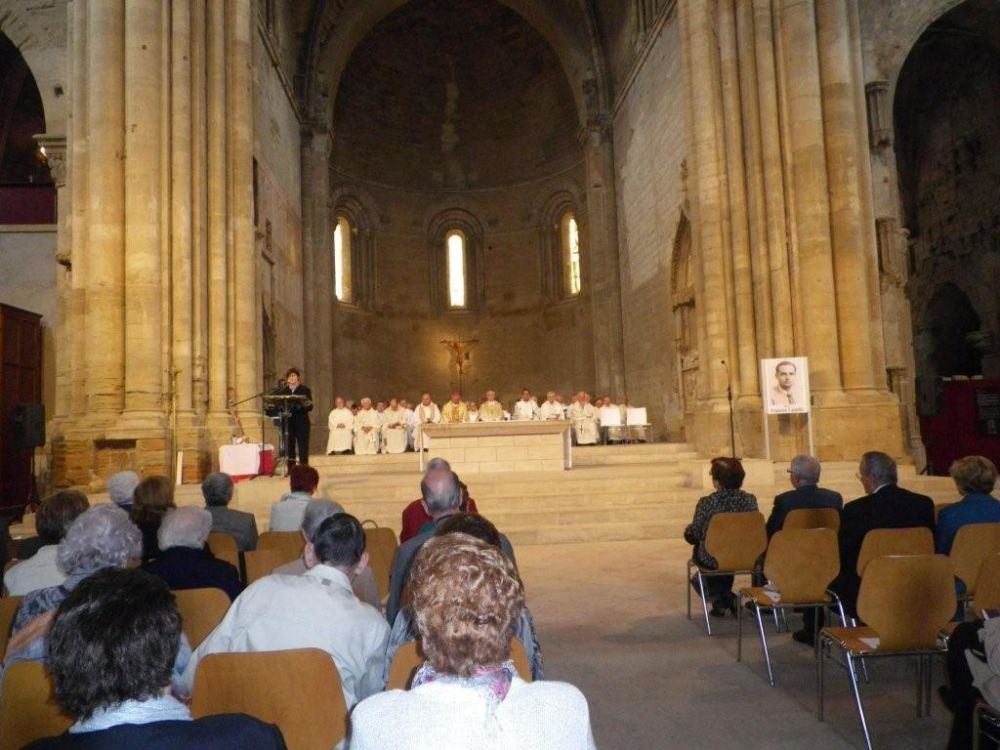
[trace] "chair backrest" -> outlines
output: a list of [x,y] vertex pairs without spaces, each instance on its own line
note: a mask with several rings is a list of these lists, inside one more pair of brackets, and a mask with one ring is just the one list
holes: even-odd
[[280,550],[269,549],[265,550],[258,550],[244,552],[244,560],[248,585],[269,574],[276,568],[288,562]]
[[827,588],[839,572],[840,566],[837,532],[830,528],[784,528],[774,534],[770,541],[765,560],[764,573],[781,594],[783,603],[803,603],[825,601]]
[[2,659],[7,647],[11,634],[11,630],[15,618],[23,597],[19,596],[9,596],[0,599],[0,661]]
[[366,550],[369,555],[369,563],[375,577],[380,598],[384,600],[389,592],[389,582],[393,559],[399,546],[398,539],[393,529],[386,527],[366,528],[365,532],[366,538]]
[[222,532],[213,532],[209,534],[207,542],[208,548],[216,558],[229,563],[235,567],[237,571],[240,571],[240,563],[239,550],[235,540],[232,535]]
[[181,616],[183,631],[187,636],[192,649],[197,648],[222,620],[230,605],[229,596],[219,588],[199,588],[174,591]]
[[626,421],[628,426],[644,426],[648,424],[647,407],[626,407]]
[[[425,662],[426,657],[422,650],[420,641],[411,641],[400,646],[393,658],[387,683],[387,689],[408,689],[416,671]],[[513,662],[519,677],[526,682],[533,682],[530,664],[524,645],[518,637],[512,637],[510,648],[510,657]]]
[[995,553],[987,556],[982,562],[976,581],[975,593],[973,599],[973,610],[978,614],[985,610],[1000,610],[1000,553]]
[[598,417],[602,427],[618,427],[622,426],[622,418],[621,411],[616,407],[602,407],[599,411]]
[[903,528],[881,528],[868,531],[863,540],[859,553],[856,568],[858,576],[863,576],[867,565],[875,558],[892,555],[929,555],[934,553],[933,533],[925,527],[905,527]]
[[339,676],[331,655],[319,649],[297,649],[281,651],[238,653],[218,653],[205,656],[198,665],[193,688],[191,710],[195,718],[224,713],[244,713],[279,727],[289,750],[313,750],[317,748],[332,748],[342,740],[346,733],[347,709]]
[[939,632],[954,615],[956,607],[956,598],[952,565],[947,556],[930,554],[926,555],[893,555],[877,557],[870,562],[862,578],[857,607],[860,618],[878,634],[881,649],[899,651],[935,647]]
[[4,676],[2,696],[0,700],[0,750],[17,750],[37,739],[62,734],[74,723],[73,719],[65,715],[52,696],[52,686],[49,675],[41,662],[24,661],[11,664]]
[[704,544],[705,550],[718,561],[718,570],[745,570],[752,569],[767,546],[767,538],[764,517],[758,510],[747,512],[729,512],[715,514],[710,520]]
[[1000,523],[967,524],[960,527],[954,538],[950,554],[956,576],[966,583],[967,594],[973,595],[983,560],[991,554],[1000,552]]
[[802,508],[790,511],[783,522],[782,529],[812,529],[827,528],[839,531],[841,518],[840,511],[835,508]]
[[290,562],[302,556],[304,545],[304,540],[300,531],[270,531],[259,534],[256,551],[278,551],[282,557],[280,564]]
[[942,510],[954,504],[953,502],[949,502],[945,503],[937,503],[934,505],[935,523],[939,517],[941,510]]

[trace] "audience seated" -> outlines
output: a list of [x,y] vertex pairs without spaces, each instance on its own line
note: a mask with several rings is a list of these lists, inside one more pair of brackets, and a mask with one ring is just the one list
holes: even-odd
[[348,709],[358,701],[382,689],[382,665],[389,629],[377,610],[357,599],[352,592],[350,578],[367,565],[364,530],[355,517],[341,513],[324,520],[306,546],[305,556],[308,570],[301,575],[269,575],[254,582],[237,598],[220,624],[195,651],[183,674],[182,687],[190,694],[200,658],[212,653],[266,651],[318,647],[331,655],[339,672]]
[[778,531],[782,529],[788,513],[794,510],[807,509],[833,508],[839,511],[843,509],[843,500],[840,493],[817,486],[821,472],[820,462],[814,457],[802,454],[792,459],[788,472],[790,481],[794,489],[777,495],[766,525],[767,535],[769,539]]
[[1000,501],[991,495],[997,479],[997,468],[991,460],[982,456],[968,456],[952,463],[949,472],[962,496],[962,500],[942,509],[937,520],[937,530],[935,540],[936,551],[941,554],[950,554],[955,535],[962,526],[971,524],[1000,522]]
[[[421,484],[422,499],[435,525],[447,517],[460,512],[462,493],[458,477],[448,468],[444,468],[439,464],[433,469],[429,469],[425,474]],[[386,617],[389,623],[393,623],[401,605],[403,589],[407,582],[411,565],[419,549],[433,535],[433,527],[408,540],[397,549],[390,574],[389,594],[386,610]],[[513,561],[514,557],[513,549],[508,539],[501,533],[500,538],[502,552]]]
[[[304,550],[305,546],[314,535],[324,520],[337,514],[345,512],[341,505],[330,499],[313,499],[307,504],[300,531],[303,537],[303,555],[295,560],[280,566],[271,572],[272,574],[289,575],[301,575],[308,570]],[[351,582],[356,596],[362,601],[370,604],[377,609],[382,605],[373,571],[366,565]]]
[[[433,525],[433,521],[422,498],[418,498],[407,505],[402,514],[402,526],[399,538],[401,544],[423,532],[429,530]],[[478,513],[475,501],[469,496],[467,484],[460,482],[460,486],[462,490],[462,502],[459,509],[462,512]],[[427,463],[426,472],[438,468],[451,469],[446,459],[434,458]]]
[[[684,538],[690,544],[694,545],[693,558],[698,565],[711,571],[718,567],[717,561],[704,549],[704,542],[711,519],[716,513],[758,511],[758,505],[755,496],[740,489],[745,477],[745,471],[739,458],[718,457],[712,459],[710,473],[715,491],[697,502],[693,520],[684,531]],[[726,610],[736,614],[736,596],[732,593],[733,576],[713,576],[705,580],[706,596],[712,604],[709,614],[716,617],[724,617]],[[693,577],[690,584],[697,590],[699,578]]]
[[[469,535],[500,549],[500,535],[494,524],[487,519],[475,513],[459,513],[446,518],[437,527],[434,532],[435,537],[456,533]],[[514,635],[522,641],[530,664],[533,680],[544,679],[542,654],[536,638],[533,619],[526,605],[518,615],[514,628]],[[414,625],[411,606],[404,606],[395,618],[389,638],[386,654],[383,676],[387,682],[393,658],[398,650],[403,644],[420,639]]]
[[133,494],[133,505],[129,512],[131,519],[142,533],[143,547],[142,558],[144,562],[154,558],[159,553],[157,534],[162,519],[168,510],[176,507],[174,500],[174,486],[170,479],[164,476],[152,476],[141,481],[136,487]]
[[235,487],[229,474],[219,472],[210,474],[204,479],[201,486],[206,508],[213,518],[211,531],[228,534],[233,537],[240,551],[255,550],[257,542],[258,531],[254,514],[228,508]]
[[513,562],[494,546],[464,534],[449,534],[428,541],[416,559],[412,581],[412,604],[416,628],[422,636],[427,662],[417,671],[410,691],[391,690],[362,701],[352,713],[352,750],[426,748],[508,748],[556,750],[587,750],[595,748],[586,699],[573,685],[555,682],[525,683],[517,674],[510,657],[511,632],[524,606],[524,590]]
[[289,470],[290,492],[286,493],[271,507],[269,531],[296,531],[300,529],[307,504],[311,499],[319,484],[319,475],[315,469],[307,465],[297,464]]
[[215,558],[205,545],[212,528],[212,516],[207,510],[189,506],[169,510],[163,518],[158,533],[158,544],[161,551],[155,560],[143,564],[145,570],[163,579],[172,590],[181,590],[199,588],[217,588],[223,590],[233,601],[243,589],[238,570],[229,563]]
[[112,502],[128,512],[134,503],[134,492],[140,481],[140,477],[136,472],[128,470],[118,472],[110,477],[107,482],[107,491]]
[[949,685],[940,689],[940,694],[945,704],[954,714],[947,750],[966,750],[973,747],[973,714],[976,703],[980,700],[985,700],[995,709],[1000,710],[1000,619],[995,618],[985,621],[979,620],[957,625],[948,642],[947,669]]
[[172,594],[161,580],[137,569],[107,569],[92,575],[67,596],[55,614],[48,640],[48,663],[57,702],[77,720],[66,734],[30,743],[29,750],[164,750],[182,747],[216,750],[244,749],[280,750],[286,747],[278,729],[248,716],[235,714],[211,716],[192,721],[188,707],[170,695],[171,668],[177,656],[182,621]]
[[67,578],[57,565],[57,555],[60,543],[73,521],[90,506],[87,497],[82,491],[64,490],[47,497],[41,504],[36,515],[36,525],[38,537],[43,544],[32,557],[19,563],[6,572],[3,577],[4,594],[14,596],[23,596],[32,591],[61,584]]

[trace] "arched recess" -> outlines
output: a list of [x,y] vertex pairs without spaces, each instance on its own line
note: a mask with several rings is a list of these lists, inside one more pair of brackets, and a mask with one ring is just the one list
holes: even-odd
[[[580,211],[581,201],[572,191],[563,189],[549,196],[539,214],[540,238],[540,255],[542,263],[542,289],[544,298],[549,305],[577,296],[570,294],[566,287],[564,268],[564,253],[562,233],[562,222],[567,213],[571,213],[577,223],[581,252],[585,257],[586,251],[586,215]],[[586,277],[588,265],[584,260],[582,264],[582,285],[581,296],[586,288]]]
[[921,343],[917,350],[918,368],[924,374],[940,376],[962,375],[969,377],[982,374],[982,322],[967,294],[952,282],[938,285],[919,318],[917,338]]
[[[332,212],[331,226],[336,226],[338,218],[343,217],[347,219],[352,232],[350,247],[352,255],[350,264],[352,297],[351,304],[363,309],[375,309],[377,302],[375,294],[376,284],[376,239],[380,221],[372,199],[362,190],[343,188],[334,192],[331,200]],[[332,253],[332,237],[329,244]]]
[[[474,214],[462,208],[450,208],[440,212],[431,219],[428,229],[429,286],[431,295],[431,308],[434,314],[478,312],[483,308],[485,300],[484,245],[484,234],[482,224]],[[466,305],[460,310],[453,310],[449,308],[446,245],[448,235],[457,229],[465,238],[465,261]]]
[[697,387],[699,380],[699,350],[697,330],[696,283],[697,268],[693,256],[691,225],[686,214],[681,213],[674,239],[671,257],[671,279],[670,298],[673,317],[674,343],[677,365],[677,392],[685,415],[693,412],[697,397]]

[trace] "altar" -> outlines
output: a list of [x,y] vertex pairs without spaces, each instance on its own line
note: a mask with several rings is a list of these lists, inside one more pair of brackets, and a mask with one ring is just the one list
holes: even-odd
[[[455,472],[462,476],[470,474],[551,471],[572,469],[571,424],[567,419],[546,421],[517,421],[428,424],[418,425],[418,429],[431,438],[428,452],[418,452],[421,472],[427,460],[438,457],[447,460]],[[414,442],[420,446],[419,434]]]

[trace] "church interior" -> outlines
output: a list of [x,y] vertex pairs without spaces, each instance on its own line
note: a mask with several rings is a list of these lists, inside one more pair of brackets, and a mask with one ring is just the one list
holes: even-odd
[[[550,679],[573,683],[587,699],[596,746],[608,748],[867,747],[934,748],[947,746],[952,715],[941,705],[915,720],[912,664],[870,662],[863,687],[869,726],[863,734],[844,670],[828,661],[826,718],[816,720],[816,656],[779,628],[768,631],[777,684],[769,687],[750,618],[737,662],[736,617],[717,620],[709,637],[698,609],[686,613],[686,530],[699,499],[713,492],[712,456],[739,456],[763,515],[789,486],[789,460],[808,453],[823,463],[822,485],[850,500],[865,495],[857,463],[867,451],[882,451],[898,464],[899,484],[943,504],[961,499],[948,467],[965,455],[1000,458],[1000,3],[989,0],[0,0],[0,511],[18,528],[26,504],[69,487],[107,503],[109,477],[124,470],[172,479],[177,505],[203,505],[201,481],[219,470],[223,447],[284,442],[264,400],[294,368],[311,390],[308,461],[319,473],[318,491],[360,519],[400,531],[400,511],[421,492],[422,451],[327,456],[336,399],[447,403],[453,391],[476,403],[491,389],[508,412],[527,388],[541,405],[550,390],[570,399],[581,392],[645,410],[640,439],[583,444],[519,453],[485,431],[447,455],[482,512],[513,544]],[[252,513],[262,533],[289,481],[282,470],[237,483],[231,507]],[[774,409],[774,364],[792,360],[806,389],[795,408]],[[930,666],[935,687],[947,681],[943,660]]]

